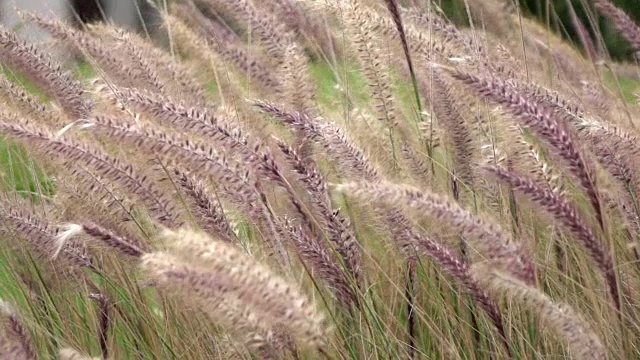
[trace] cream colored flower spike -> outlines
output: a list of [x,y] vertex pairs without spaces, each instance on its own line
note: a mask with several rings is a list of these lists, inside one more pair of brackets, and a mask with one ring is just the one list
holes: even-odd
[[589,360],[608,359],[607,352],[598,336],[591,330],[589,324],[580,317],[569,305],[555,302],[540,290],[502,272],[485,265],[478,264],[473,267],[473,272],[481,282],[487,284],[489,292],[502,295],[517,301],[538,317],[542,323],[561,336],[575,359]]
[[202,233],[183,229],[178,231],[166,230],[162,235],[167,247],[167,252],[154,252],[143,257],[142,267],[149,272],[154,278],[162,283],[182,281],[189,284],[194,294],[215,299],[221,303],[232,301],[237,302],[242,309],[251,309],[252,315],[259,319],[258,323],[264,323],[270,329],[284,330],[293,339],[305,346],[316,348],[324,345],[326,334],[323,319],[312,302],[295,286],[279,276],[269,268],[231,244],[213,239]]

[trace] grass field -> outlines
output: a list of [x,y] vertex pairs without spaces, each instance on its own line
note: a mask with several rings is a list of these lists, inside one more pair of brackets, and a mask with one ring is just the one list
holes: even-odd
[[[26,13],[23,19],[46,30],[55,41],[29,45],[8,29],[0,29],[0,116],[1,228],[0,269],[0,358],[5,359],[368,359],[372,358],[431,359],[630,359],[640,357],[640,261],[639,144],[637,138],[639,78],[635,63],[612,63],[601,46],[588,55],[532,19],[523,18],[507,1],[467,1],[457,14],[467,14],[473,27],[456,27],[431,2],[359,1],[314,1],[182,0],[157,4],[170,40],[164,45],[109,24],[92,24],[80,30],[57,20]],[[606,0],[596,0],[592,10],[607,17],[640,52],[640,28]]]

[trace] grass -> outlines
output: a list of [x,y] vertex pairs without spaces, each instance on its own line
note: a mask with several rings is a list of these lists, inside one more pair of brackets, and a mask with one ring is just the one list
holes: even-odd
[[[72,350],[87,358],[128,359],[290,358],[295,359],[425,358],[444,359],[637,358],[638,237],[636,129],[638,80],[605,69],[632,68],[631,64],[599,66],[596,73],[582,54],[540,25],[503,11],[499,1],[468,1],[476,30],[456,28],[425,7],[402,9],[402,19],[417,77],[414,89],[393,15],[393,0],[386,7],[372,1],[314,4],[284,1],[276,3],[211,2],[211,9],[195,8],[187,0],[161,10],[178,57],[136,34],[101,25],[81,31],[35,15],[25,17],[48,31],[79,60],[61,68],[44,60],[47,48],[29,47],[1,30],[3,77],[26,92],[19,96],[2,87],[0,168],[2,172],[0,290],[6,326],[0,331],[0,358],[69,358]],[[416,97],[424,112],[417,114]]]

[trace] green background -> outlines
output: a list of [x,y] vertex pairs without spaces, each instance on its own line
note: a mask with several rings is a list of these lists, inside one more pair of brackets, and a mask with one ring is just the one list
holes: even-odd
[[[633,58],[633,52],[626,42],[606,19],[598,15],[594,17],[587,14],[596,14],[591,0],[512,0],[515,4],[519,5],[525,14],[538,17],[545,23],[549,23],[552,29],[563,36],[572,39],[576,44],[580,45],[574,28],[570,19],[570,8],[574,8],[576,13],[583,23],[590,30],[593,39],[598,32],[593,29],[599,28],[604,43],[608,51],[613,58],[619,60],[625,59],[629,60]],[[465,12],[464,0],[436,0],[452,20],[459,24],[464,24],[467,18]],[[611,0],[615,5],[621,8],[638,23],[640,23],[640,0]],[[551,9],[548,15],[547,8]]]

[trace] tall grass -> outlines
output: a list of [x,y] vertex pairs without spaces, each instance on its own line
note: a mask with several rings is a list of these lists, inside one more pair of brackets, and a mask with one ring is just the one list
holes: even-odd
[[[640,344],[640,250],[639,155],[636,121],[639,111],[619,85],[634,80],[613,78],[638,71],[635,65],[611,63],[592,37],[581,40],[591,45],[586,56],[535,21],[522,17],[507,1],[465,1],[470,28],[458,28],[445,17],[435,3],[404,6],[395,0],[317,1],[183,0],[156,4],[171,42],[167,49],[140,35],[105,23],[76,28],[57,20],[25,12],[23,19],[46,30],[55,41],[39,45],[27,43],[10,30],[0,29],[0,60],[5,70],[0,78],[0,132],[3,136],[0,273],[1,305],[0,357],[16,359],[80,359],[341,358],[526,359],[572,357],[578,359],[637,358]],[[631,43],[637,40],[639,27],[607,0],[598,0],[594,9],[608,17]]]

